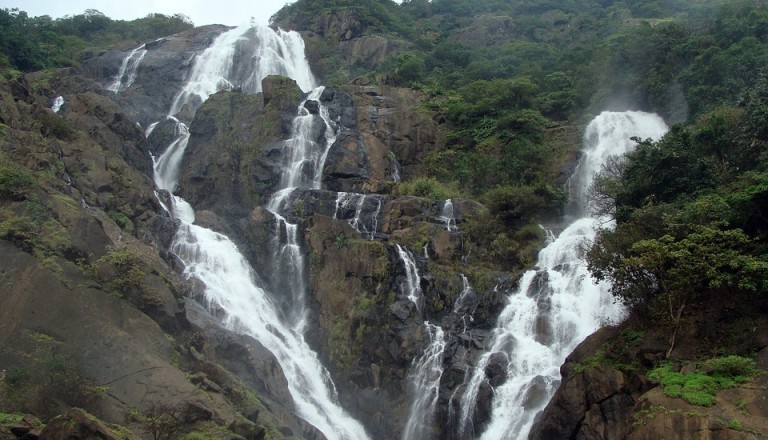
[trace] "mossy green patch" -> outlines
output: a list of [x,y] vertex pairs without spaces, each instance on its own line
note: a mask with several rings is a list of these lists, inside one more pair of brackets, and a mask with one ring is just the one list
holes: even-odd
[[[706,364],[710,365],[712,371],[708,374],[700,370],[687,373],[682,373],[671,365],[663,365],[652,370],[648,375],[649,379],[658,382],[661,386],[664,393],[669,397],[680,398],[693,405],[704,406],[713,406],[716,402],[716,393],[720,390],[732,388],[746,381],[749,376],[755,373],[754,360],[737,356],[727,356],[729,357],[709,359]],[[717,368],[711,367],[716,364]]]

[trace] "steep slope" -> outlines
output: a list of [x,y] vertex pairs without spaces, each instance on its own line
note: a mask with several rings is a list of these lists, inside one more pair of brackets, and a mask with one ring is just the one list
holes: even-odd
[[[151,166],[142,132],[100,87],[72,69],[5,80],[2,85],[2,209],[0,215],[4,293],[0,331],[4,371],[3,410],[30,411],[46,419],[72,405],[83,406],[106,421],[128,425],[140,434],[152,429],[148,417],[166,414],[185,417],[184,431],[227,432],[254,439],[269,434],[300,432],[311,438],[312,429],[272,400],[285,393],[285,381],[269,353],[252,340],[228,333],[193,309],[185,311],[183,293],[191,290],[162,259],[175,229],[174,222],[161,210],[149,177]],[[56,113],[47,107],[58,91],[65,94],[65,103]]]

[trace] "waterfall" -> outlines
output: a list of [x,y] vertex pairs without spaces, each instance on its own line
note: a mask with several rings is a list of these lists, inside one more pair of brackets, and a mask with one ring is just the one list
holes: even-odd
[[[305,258],[302,251],[297,225],[289,223],[282,214],[291,202],[291,195],[298,188],[320,189],[323,169],[330,147],[335,141],[339,127],[330,120],[327,109],[319,101],[324,90],[323,86],[313,89],[308,96],[297,108],[297,114],[292,123],[290,139],[284,143],[282,154],[280,189],[275,192],[266,207],[276,218],[276,230],[275,245],[277,249],[273,267],[273,279],[284,305],[283,310],[286,320],[296,328],[303,332],[306,322],[305,296],[307,275]],[[318,103],[318,114],[314,114],[309,110],[307,104],[310,100]]]
[[373,240],[376,236],[378,229],[379,217],[386,197],[379,195],[368,195],[355,193],[339,192],[337,196],[334,219],[339,220],[344,220],[366,239]]
[[461,318],[461,333],[465,333],[467,329],[468,324],[474,320],[473,315],[478,303],[474,292],[467,278],[464,274],[459,274],[462,280],[462,291],[454,303],[453,314]]
[[[520,281],[518,291],[508,296],[509,302],[498,318],[491,349],[479,359],[467,383],[465,394],[461,401],[460,435],[473,438],[477,433],[472,421],[478,389],[486,379],[484,371],[493,358],[506,360],[507,381],[494,389],[491,420],[480,438],[488,440],[509,439],[526,439],[537,413],[545,407],[560,381],[559,367],[575,346],[601,325],[622,320],[624,309],[614,302],[606,283],[595,283],[587,270],[580,247],[593,240],[601,227],[610,226],[609,220],[584,217],[574,221],[539,253],[536,269],[526,272]],[[630,136],[659,139],[668,129],[660,117],[653,114],[629,112],[604,112],[593,120],[587,128],[584,140],[584,156],[579,167],[576,186],[581,214],[590,211],[584,202],[586,191],[596,173],[610,156],[623,155],[635,145]]]
[[[261,91],[261,82],[267,75],[281,75],[293,78],[302,90],[308,91],[314,88],[315,81],[304,54],[304,43],[299,34],[295,32],[273,31],[269,28],[257,26],[253,28],[245,27],[235,28],[220,35],[207,50],[197,56],[188,80],[174,100],[169,113],[174,116],[183,109],[185,105],[192,107],[193,112],[212,94],[222,90],[231,90],[238,88],[247,93],[257,93]],[[235,64],[235,58],[239,58],[239,63]]]
[[[281,211],[290,200],[290,196],[294,190],[299,188],[320,189],[324,164],[331,146],[335,141],[338,128],[327,115],[327,109],[318,102],[320,109],[319,115],[312,114],[307,108],[307,101],[319,101],[325,87],[321,86],[312,90],[308,97],[300,104],[297,110],[297,114],[292,123],[292,134],[290,139],[284,143],[282,158],[280,189],[272,196],[267,208],[274,213]],[[318,130],[320,123],[322,127]]]
[[[171,197],[172,206],[165,206],[181,223],[170,250],[184,263],[183,276],[201,281],[207,306],[222,316],[222,324],[233,331],[253,337],[273,353],[285,375],[297,414],[318,429],[330,440],[356,440],[369,438],[363,426],[337,404],[338,396],[329,374],[305,340],[303,332],[305,317],[303,294],[305,280],[303,256],[300,250],[296,225],[289,224],[278,212],[285,203],[295,181],[293,176],[283,176],[285,182],[282,190],[274,194],[269,204],[276,219],[280,245],[275,261],[292,273],[290,289],[301,301],[289,301],[293,307],[288,314],[276,304],[276,294],[261,286],[252,268],[233,242],[226,236],[194,224],[194,208],[178,196]],[[218,90],[239,87],[240,75],[232,60],[244,41],[255,41],[247,36],[279,35],[257,39],[259,45],[268,46],[254,51],[260,56],[250,65],[257,70],[244,78],[262,78],[269,74],[290,72],[295,66],[295,55],[303,52],[303,43],[296,33],[276,33],[267,28],[236,28],[219,36],[212,45],[197,57],[189,81],[177,96],[170,111],[171,116],[186,106],[193,113],[206,98]],[[172,193],[177,187],[181,163],[189,136],[186,126],[177,120],[177,137],[161,156],[154,161],[155,183],[158,188]],[[308,139],[297,139],[302,128],[295,128],[287,150],[304,147],[300,144]],[[304,82],[312,76],[304,60],[305,71],[300,75]],[[284,174],[289,174],[296,168],[292,163]],[[309,95],[317,97],[322,92],[320,88]],[[306,116],[301,105],[298,119]],[[298,120],[293,127],[300,126],[303,122]]]
[[416,263],[413,254],[407,249],[402,247],[398,244],[395,245],[405,270],[406,274],[406,278],[401,286],[402,292],[410,301],[414,303],[419,314],[421,313],[424,299],[423,298],[423,293],[420,284],[420,277]]
[[457,230],[456,224],[456,220],[454,214],[454,210],[453,203],[451,199],[447,199],[444,203],[443,207],[441,212],[440,219],[445,225],[447,231],[452,232]]
[[50,108],[54,113],[58,113],[61,109],[65,102],[63,96],[58,96],[53,100],[52,104]]
[[[147,52],[145,44],[142,44],[131,51],[124,59],[118,72],[118,73],[113,82],[107,89],[117,94],[120,90],[124,90],[131,86],[135,80],[138,70],[140,64]],[[123,83],[124,78],[125,82]]]
[[404,430],[402,440],[421,440],[432,437],[428,434],[434,428],[433,424],[439,393],[440,382],[442,375],[443,352],[446,346],[446,339],[443,330],[438,326],[425,322],[424,328],[428,337],[425,350],[421,356],[415,359],[409,376],[410,388],[413,398],[409,411],[409,415]]

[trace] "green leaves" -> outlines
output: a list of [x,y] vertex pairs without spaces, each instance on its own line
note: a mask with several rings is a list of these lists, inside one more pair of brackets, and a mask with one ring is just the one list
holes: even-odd
[[713,406],[716,401],[716,393],[721,390],[734,387],[743,382],[750,376],[755,373],[755,360],[738,356],[728,356],[709,360],[705,363],[712,369],[710,375],[698,370],[688,373],[682,373],[669,364],[658,367],[649,372],[648,378],[660,384],[663,392],[669,397],[680,398],[693,405],[704,406]]

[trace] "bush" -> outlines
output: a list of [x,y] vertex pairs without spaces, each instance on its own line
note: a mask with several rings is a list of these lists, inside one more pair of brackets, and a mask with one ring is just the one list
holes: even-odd
[[19,201],[26,199],[29,192],[35,184],[35,180],[33,176],[27,172],[16,169],[9,166],[0,166],[0,198],[6,198]]
[[455,191],[454,191],[443,184],[433,177],[420,177],[408,182],[401,183],[397,188],[398,195],[408,195],[433,199],[438,200],[445,200],[450,198],[455,195]]
[[55,353],[52,348],[48,347],[52,352],[46,353],[42,349],[33,354],[24,366],[8,368],[5,378],[0,383],[0,406],[14,411],[29,412],[45,419],[60,413],[68,407],[85,407],[93,403],[107,392],[107,388],[102,386],[96,386],[93,379],[82,374],[75,366],[74,362]]
[[685,374],[674,370],[671,365],[664,365],[649,372],[648,378],[659,383],[667,397],[680,398],[693,405],[704,406],[711,406],[715,404],[715,394],[720,390],[731,388],[745,381],[747,376],[754,374],[756,370],[755,361],[738,356],[730,356],[726,357],[710,359],[706,363],[711,369],[711,374],[706,374],[700,370]]
[[507,226],[521,226],[545,212],[549,212],[554,208],[561,208],[565,199],[559,191],[546,187],[518,186],[503,185],[488,191],[484,196],[483,200],[490,212]]
[[712,369],[712,374],[720,376],[742,377],[749,376],[755,373],[756,369],[756,364],[754,360],[736,355],[732,355],[726,357],[711,359],[705,363]]

